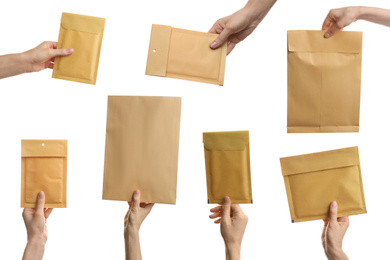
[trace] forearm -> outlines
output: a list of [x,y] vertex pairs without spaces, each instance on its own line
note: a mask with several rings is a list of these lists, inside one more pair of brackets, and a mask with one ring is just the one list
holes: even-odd
[[19,54],[11,54],[0,56],[0,79],[13,76],[27,72],[27,63],[25,62],[25,58],[23,53]]
[[225,243],[226,260],[240,260],[241,245],[239,244],[229,244]]
[[39,260],[43,259],[44,252],[45,248],[45,243],[40,239],[33,239],[28,241],[24,252],[22,260]]
[[247,4],[245,5],[244,9],[248,10],[250,13],[251,18],[255,20],[259,23],[262,21],[274,4],[275,4],[276,0],[248,0]]
[[383,25],[388,26],[390,27],[390,10],[386,9],[377,8],[371,7],[358,7],[359,9],[359,14],[357,18],[358,19],[364,20],[375,23]]
[[137,230],[132,229],[128,228],[130,229],[125,230],[125,250],[126,260],[140,260],[142,259],[140,245],[139,235],[139,231]]

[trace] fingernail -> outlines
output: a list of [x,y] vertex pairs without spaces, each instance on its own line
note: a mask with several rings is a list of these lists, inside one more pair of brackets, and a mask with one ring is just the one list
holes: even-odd
[[226,195],[224,198],[224,203],[226,203],[230,200],[229,199]]
[[327,38],[331,35],[327,32],[328,33],[325,33],[324,37]]
[[217,44],[214,40],[210,45],[211,48],[215,48],[217,45]]
[[139,195],[140,191],[138,190],[137,189],[134,193],[135,195]]
[[42,192],[41,190],[38,194],[38,197],[41,198],[44,196],[43,190]]
[[334,201],[331,203],[331,207],[335,208],[336,206],[337,208],[337,204],[336,201]]
[[72,48],[68,48],[67,50],[66,48],[67,53],[71,54],[72,52],[73,54],[73,49]]

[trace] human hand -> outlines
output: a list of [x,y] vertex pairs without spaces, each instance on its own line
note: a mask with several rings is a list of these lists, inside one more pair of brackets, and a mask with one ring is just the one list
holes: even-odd
[[48,236],[47,227],[46,222],[47,224],[47,219],[50,215],[53,209],[51,208],[44,208],[45,200],[45,195],[43,191],[40,191],[37,196],[37,203],[36,208],[24,208],[22,215],[23,217],[27,232],[27,237],[28,241],[35,240],[41,242],[46,243]]
[[359,7],[343,7],[345,8],[334,9],[330,10],[322,25],[322,30],[326,30],[326,33],[324,35],[325,38],[328,38],[338,31],[349,25],[357,20],[361,12],[361,8]]
[[244,213],[238,204],[231,204],[231,201],[229,197],[225,197],[222,205],[215,207],[210,210],[213,214],[209,216],[212,219],[216,219],[213,223],[221,224],[220,228],[222,237],[223,237],[227,251],[227,259],[239,259],[241,244],[244,234],[246,226],[248,221],[248,217]]
[[329,219],[324,219],[324,225],[321,238],[323,247],[326,255],[329,260],[349,259],[348,258],[342,249],[342,242],[349,225],[349,217],[337,217],[337,204],[334,200],[330,205],[329,213],[330,215]]
[[139,190],[137,190],[133,193],[133,197],[131,202],[128,202],[129,208],[125,216],[124,220],[125,234],[126,234],[131,231],[136,231],[138,232],[142,223],[149,213],[154,205],[154,203],[150,203],[140,202],[140,198],[141,194]]
[[237,43],[242,41],[253,32],[258,25],[263,19],[276,1],[277,0],[264,0],[260,1],[256,0],[249,0],[245,7],[230,15],[220,19],[216,21],[212,27],[209,31],[209,33],[215,33],[220,35],[210,44],[210,48],[215,49],[221,47],[227,40],[227,55],[233,50]]
[[69,48],[65,49],[57,49],[57,42],[45,41],[36,47],[21,54],[23,55],[26,67],[26,72],[35,72],[40,71],[46,68],[53,69],[54,64],[54,60],[56,56],[67,56],[73,53],[73,49]]

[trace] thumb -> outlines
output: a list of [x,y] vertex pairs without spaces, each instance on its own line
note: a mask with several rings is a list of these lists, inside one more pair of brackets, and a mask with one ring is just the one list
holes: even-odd
[[67,48],[65,49],[50,49],[50,55],[51,57],[62,56],[67,56],[73,53],[73,49],[71,48]]
[[44,192],[42,191],[40,191],[37,196],[37,200],[36,211],[38,212],[42,212],[42,213],[44,212],[45,196]]
[[133,194],[132,202],[132,206],[138,208],[140,205],[140,190],[136,190]]
[[330,223],[333,224],[337,224],[337,212],[338,206],[336,201],[333,201],[330,205],[330,211],[329,209],[330,219]]
[[232,34],[226,29],[224,29],[214,41],[210,44],[210,48],[214,49],[218,48],[224,44],[228,39],[228,37]]
[[222,212],[222,220],[225,219],[230,219],[231,209],[231,201],[229,197],[227,196],[225,196],[223,201]]

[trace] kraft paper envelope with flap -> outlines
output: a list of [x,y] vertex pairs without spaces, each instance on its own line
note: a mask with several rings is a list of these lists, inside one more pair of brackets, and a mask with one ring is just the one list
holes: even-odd
[[360,165],[358,151],[358,147],[351,147],[342,149],[282,158],[280,160],[282,172],[284,178],[292,222],[296,222],[312,220],[325,219],[329,217],[328,214],[329,206],[332,201],[337,201],[338,205],[338,217],[367,213],[363,189]]
[[96,17],[66,13],[62,13],[61,24],[57,46],[58,49],[67,48],[73,48],[74,52],[70,56],[56,57],[55,59],[52,77],[67,80],[91,84],[96,84],[97,73],[103,34],[105,23],[105,19]]
[[179,140],[181,105],[181,97],[159,97],[149,96],[145,97],[133,96],[108,96],[105,160],[104,167],[103,199],[112,200],[131,201],[133,193],[138,188],[141,192],[141,198],[142,202],[176,204],[176,194]]
[[345,32],[341,31],[326,40],[323,36],[325,31],[288,31],[288,104],[287,129],[288,133],[309,133],[332,132],[359,132],[360,92],[361,78],[362,32]]
[[209,132],[203,133],[207,185],[208,203],[222,203],[225,196],[230,196],[232,203],[252,203],[251,175],[250,170],[249,135],[249,131],[231,131],[229,132]]
[[28,208],[35,208],[38,193],[42,190],[45,194],[46,198],[45,208],[66,208],[66,204],[67,198],[66,194],[67,176],[67,140],[21,140],[21,207]]
[[226,43],[220,48],[213,50],[209,47],[210,43],[219,35],[216,34],[206,33],[174,28],[170,26],[160,25],[153,24],[151,34],[146,71],[146,75],[166,77],[195,81],[220,85],[223,85],[225,66],[227,45]]

